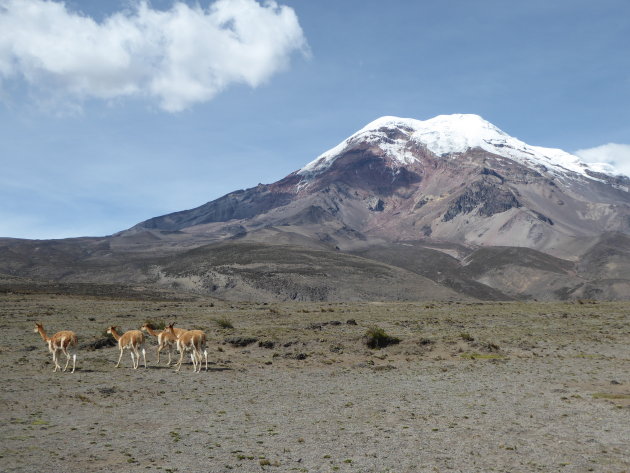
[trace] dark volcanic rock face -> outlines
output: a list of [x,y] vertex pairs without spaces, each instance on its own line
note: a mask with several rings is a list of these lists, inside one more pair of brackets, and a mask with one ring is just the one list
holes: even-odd
[[385,197],[393,195],[398,189],[408,187],[413,185],[417,186],[422,180],[422,176],[414,169],[403,167],[394,167],[381,155],[377,154],[370,147],[360,147],[350,151],[335,161],[331,167],[326,172],[309,182],[307,189],[311,192],[316,192],[333,184],[374,193]]
[[189,210],[154,218],[141,223],[137,228],[166,230],[173,231],[214,222],[227,222],[231,220],[249,219],[275,208],[289,204],[292,200],[293,194],[271,190],[270,186],[260,185],[254,188],[237,191],[195,209]]
[[459,196],[455,200],[448,208],[443,217],[443,221],[447,221],[452,220],[456,215],[469,213],[478,208],[478,214],[485,217],[489,217],[495,214],[507,211],[512,208],[517,208],[522,206],[512,192],[508,189],[489,183],[478,181],[469,186],[464,193]]

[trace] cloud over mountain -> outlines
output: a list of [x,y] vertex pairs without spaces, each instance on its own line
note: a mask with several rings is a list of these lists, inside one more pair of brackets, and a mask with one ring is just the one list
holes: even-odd
[[575,151],[576,155],[582,158],[586,161],[591,162],[603,163],[612,166],[616,172],[621,173],[627,176],[630,176],[630,145],[626,144],[610,143],[587,149],[582,149]]
[[45,96],[54,95],[77,101],[88,98],[110,99],[127,96],[141,96],[157,100],[162,109],[172,112],[184,110],[196,103],[208,101],[231,84],[245,84],[256,87],[287,66],[293,52],[307,50],[307,43],[294,10],[270,0],[261,4],[253,0],[218,0],[205,8],[177,2],[167,11],[153,9],[145,0],[136,4],[132,8],[115,13],[99,22],[78,12],[71,10],[62,2],[38,0],[0,0],[0,85],[22,80]]

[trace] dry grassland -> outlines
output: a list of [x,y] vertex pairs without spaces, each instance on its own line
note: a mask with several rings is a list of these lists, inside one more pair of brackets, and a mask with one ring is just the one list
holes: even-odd
[[[153,301],[38,294],[4,294],[0,296],[0,352],[2,356],[0,463],[4,472],[95,472],[99,471],[166,472],[437,472],[630,471],[630,306],[626,303],[331,303],[240,304],[203,299]],[[210,370],[196,375],[188,363],[178,373],[164,364],[156,366],[155,338],[147,337],[148,369],[133,370],[128,352],[117,370],[118,348],[88,349],[90,344],[103,338],[107,325],[118,325],[122,330],[137,329],[146,321],[206,330],[209,337]],[[76,373],[53,373],[52,359],[39,335],[33,332],[34,321],[42,322],[49,333],[74,329],[84,347],[79,350]],[[374,326],[401,341],[382,349],[368,349],[364,334]]]

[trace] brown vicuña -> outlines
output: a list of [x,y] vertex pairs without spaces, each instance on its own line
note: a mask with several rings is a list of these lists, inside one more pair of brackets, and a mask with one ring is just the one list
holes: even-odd
[[176,344],[177,338],[176,333],[174,334],[167,330],[154,330],[150,323],[145,323],[140,330],[142,330],[157,338],[158,342],[157,353],[157,363],[160,364],[160,354],[162,350],[167,349],[168,351],[168,361],[167,366],[171,366],[171,357],[173,348]]
[[66,371],[71,357],[73,360],[73,364],[72,373],[74,373],[76,365],[76,353],[70,353],[69,349],[77,346],[78,340],[76,334],[71,331],[60,331],[56,333],[51,337],[47,336],[42,324],[36,322],[36,326],[33,332],[38,332],[47,344],[49,350],[52,354],[54,365],[54,372],[61,368],[58,362],[58,352],[62,352],[66,357],[66,364],[62,371]]
[[[181,332],[178,336],[176,344],[177,348],[180,353],[180,357],[177,366],[177,371],[180,370],[183,359],[186,352],[190,351],[193,364],[193,370],[199,372],[201,371],[202,353],[205,358],[205,369],[208,370],[208,356],[206,346],[206,334],[200,330],[190,330]],[[166,330],[175,335],[174,323],[168,325]]]
[[144,334],[139,330],[130,330],[121,335],[116,330],[116,326],[111,326],[107,329],[107,333],[112,335],[118,343],[120,354],[116,367],[119,367],[123,355],[124,349],[129,349],[134,369],[137,369],[139,365],[139,352],[141,348],[143,356],[145,369],[147,368],[146,359],[146,353],[144,347]]

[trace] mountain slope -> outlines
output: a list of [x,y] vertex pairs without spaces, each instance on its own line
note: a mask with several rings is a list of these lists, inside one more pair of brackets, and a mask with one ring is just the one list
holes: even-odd
[[419,242],[398,243],[377,245],[355,251],[352,253],[360,256],[402,268],[428,278],[459,293],[483,300],[508,300],[513,298],[489,286],[478,282],[464,272],[460,260],[442,251],[424,247]]
[[234,242],[205,246],[159,261],[151,269],[156,284],[171,288],[185,287],[190,290],[232,300],[319,300],[332,301],[389,300],[464,300],[469,298],[417,274],[372,260],[335,252],[294,247],[243,242]]

